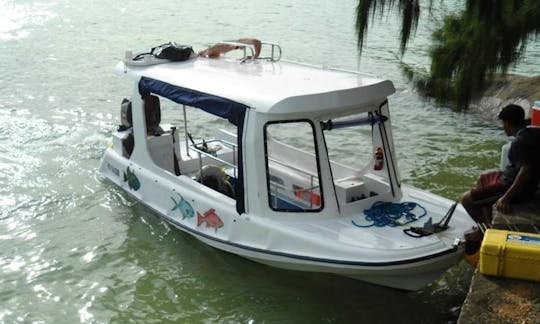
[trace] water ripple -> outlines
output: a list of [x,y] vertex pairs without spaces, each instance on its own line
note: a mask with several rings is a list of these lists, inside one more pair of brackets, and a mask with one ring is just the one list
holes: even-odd
[[[220,322],[353,322],[361,319],[366,322],[445,322],[445,310],[462,302],[470,273],[460,266],[421,292],[409,294],[326,275],[297,273],[270,268],[211,249],[164,223],[152,212],[100,177],[96,170],[118,118],[121,99],[131,93],[132,85],[115,76],[111,70],[126,49],[143,50],[170,40],[191,44],[198,50],[213,42],[239,36],[252,36],[281,43],[286,59],[365,72],[393,80],[398,92],[389,98],[397,153],[404,182],[454,198],[471,185],[481,169],[497,165],[500,145],[506,140],[499,129],[473,115],[457,113],[421,100],[400,73],[395,56],[399,26],[393,18],[372,26],[361,60],[357,55],[354,28],[354,11],[358,1],[324,1],[302,0],[276,2],[257,0],[241,3],[229,0],[163,1],[157,6],[141,2],[138,10],[133,10],[132,3],[103,1],[71,1],[37,2],[0,0],[0,126],[0,306],[0,322]],[[430,32],[421,26],[404,60],[425,67]],[[204,137],[227,125],[226,121],[204,116],[192,127]],[[528,60],[516,68],[517,73],[540,74],[537,62],[539,47],[528,47]],[[371,146],[356,148],[352,142],[336,147],[336,154],[356,149],[360,155],[371,158]],[[172,117],[180,125],[182,120],[169,102],[163,101],[163,120]],[[163,26],[173,26],[166,34]]]
[[55,16],[53,12],[49,10],[49,4],[42,3],[32,4],[15,4],[2,0],[0,3],[0,41],[14,40],[29,37],[30,31],[26,27],[33,25],[42,25]]

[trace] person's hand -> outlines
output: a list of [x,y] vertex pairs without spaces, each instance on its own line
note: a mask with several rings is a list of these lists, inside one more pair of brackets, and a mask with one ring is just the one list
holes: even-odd
[[495,203],[494,205],[497,210],[503,213],[508,213],[511,209],[510,203],[508,197],[507,199],[504,195],[498,199]]

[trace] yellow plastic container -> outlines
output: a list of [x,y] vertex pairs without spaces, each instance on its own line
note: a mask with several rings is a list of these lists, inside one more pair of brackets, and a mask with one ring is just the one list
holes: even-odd
[[489,275],[531,280],[540,281],[540,235],[536,234],[516,232],[502,230],[488,229],[485,233],[480,250],[479,271],[484,274]]

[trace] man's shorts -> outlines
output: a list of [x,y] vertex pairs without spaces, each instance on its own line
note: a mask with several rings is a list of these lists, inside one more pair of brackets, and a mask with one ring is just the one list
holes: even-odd
[[477,182],[477,186],[471,190],[471,197],[474,205],[481,206],[486,205],[490,205],[496,202],[507,190],[509,186],[503,183],[502,179],[503,171],[491,171],[481,174]]

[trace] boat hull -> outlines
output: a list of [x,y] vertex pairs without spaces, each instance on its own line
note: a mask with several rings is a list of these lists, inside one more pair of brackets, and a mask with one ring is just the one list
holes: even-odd
[[[462,246],[456,245],[414,257],[389,259],[373,261],[367,256],[363,256],[360,248],[355,258],[330,258],[326,256],[317,257],[317,253],[304,254],[289,252],[281,248],[274,248],[260,244],[247,245],[245,240],[233,240],[234,235],[225,231],[204,227],[179,217],[172,212],[170,206],[163,208],[164,203],[157,200],[161,195],[152,194],[160,191],[159,185],[169,187],[165,191],[181,193],[187,198],[187,194],[182,191],[182,187],[172,181],[165,185],[166,181],[162,177],[151,172],[146,172],[135,164],[113,152],[109,151],[104,157],[100,170],[104,176],[140,202],[156,212],[163,219],[176,228],[193,236],[204,243],[220,250],[235,254],[262,264],[284,269],[299,271],[331,273],[379,285],[406,290],[417,290],[439,277],[450,267],[458,262],[462,253]],[[138,172],[138,179],[141,184],[141,189],[134,191],[126,181],[122,182],[117,169],[126,170],[130,167]],[[240,221],[238,214],[234,221],[237,225]],[[231,222],[226,220],[226,215],[221,215],[225,223]],[[288,240],[284,237],[278,240]],[[244,218],[250,217],[244,214]]]
[[273,267],[289,270],[297,271],[330,273],[374,284],[403,290],[414,291],[420,289],[438,278],[462,258],[463,249],[460,245],[438,254],[411,260],[403,260],[387,263],[352,262],[344,260],[320,259],[256,249],[249,247],[220,241],[188,230],[181,226],[171,223],[175,227],[190,234],[204,243],[220,250],[235,254],[259,263]]

